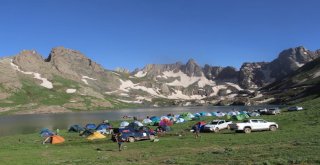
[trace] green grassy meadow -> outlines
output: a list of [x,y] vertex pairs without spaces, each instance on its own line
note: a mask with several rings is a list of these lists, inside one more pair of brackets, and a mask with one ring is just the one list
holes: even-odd
[[[193,134],[189,132],[190,127],[197,121],[192,121],[181,124],[176,124],[172,127],[173,131],[165,135],[160,137],[158,142],[142,141],[131,143],[124,143],[126,149],[120,152],[117,149],[117,144],[111,141],[109,138],[95,141],[89,141],[75,133],[67,133],[66,130],[61,131],[62,136],[66,139],[66,143],[55,145],[48,144],[42,145],[42,139],[38,133],[31,134],[0,137],[0,152],[1,164],[30,164],[34,165],[41,164],[116,164],[220,164],[261,164],[265,165],[272,164],[320,164],[320,97],[300,104],[307,110],[296,112],[287,112],[283,111],[282,114],[275,116],[263,116],[259,117],[270,121],[274,121],[278,123],[280,128],[274,132],[267,131],[259,132],[252,132],[251,134],[235,133],[233,131],[225,130],[218,133],[201,133],[201,138],[195,139]],[[210,121],[214,117],[207,117],[202,120]],[[118,125],[120,122],[113,122],[112,125]]]

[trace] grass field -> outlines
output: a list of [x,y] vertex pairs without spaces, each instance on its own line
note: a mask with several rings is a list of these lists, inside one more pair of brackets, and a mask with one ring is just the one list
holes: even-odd
[[[320,97],[300,104],[306,108],[306,110],[297,112],[284,112],[280,115],[274,116],[262,116],[261,118],[278,123],[280,128],[274,132],[267,131],[261,132],[254,132],[250,134],[236,133],[228,130],[217,133],[201,133],[201,138],[196,139],[188,130],[196,121],[173,125],[173,131],[165,136],[161,137],[159,142],[142,141],[131,143],[125,143],[126,149],[120,152],[117,149],[117,144],[108,139],[104,139],[95,141],[89,141],[75,133],[68,133],[65,131],[61,131],[62,136],[66,139],[65,143],[59,145],[41,144],[42,140],[38,133],[23,135],[0,137],[0,152],[1,164],[33,164],[31,165],[44,164],[200,164],[266,164],[320,164]],[[118,125],[120,122],[114,122],[113,125]],[[205,118],[205,120],[212,120],[212,118]]]

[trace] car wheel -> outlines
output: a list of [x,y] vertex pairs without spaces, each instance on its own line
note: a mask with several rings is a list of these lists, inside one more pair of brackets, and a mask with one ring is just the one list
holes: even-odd
[[248,128],[248,127],[244,129],[244,133],[251,133],[251,128]]
[[153,135],[149,135],[149,139],[152,140],[156,139],[155,138],[155,136]]
[[215,128],[214,131],[215,133],[219,132],[219,128]]
[[133,142],[135,141],[134,137],[130,137],[129,136],[128,141],[132,143]]
[[269,131],[276,131],[277,130],[276,126],[272,125],[272,127],[271,125],[269,129],[271,130]]

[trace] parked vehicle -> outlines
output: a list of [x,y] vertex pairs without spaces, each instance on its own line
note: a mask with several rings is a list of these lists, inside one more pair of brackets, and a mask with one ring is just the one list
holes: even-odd
[[278,124],[274,122],[269,122],[265,120],[261,119],[251,119],[241,123],[229,124],[231,130],[240,131],[244,132],[245,133],[251,133],[251,131],[256,131],[265,130],[276,131],[278,127]]
[[210,132],[219,132],[221,130],[229,128],[229,124],[232,124],[232,121],[218,120],[214,120],[212,121],[208,124],[207,124],[203,127],[203,131]]
[[276,115],[281,113],[279,108],[275,107],[277,108],[269,108],[267,112],[265,113],[268,115]]
[[262,115],[267,113],[268,110],[266,108],[262,108],[255,111],[256,112],[257,112]]
[[289,107],[288,110],[289,111],[298,111],[303,110],[303,107],[295,106],[291,106],[293,107]]
[[112,138],[113,141],[116,141],[115,136],[116,134],[121,133],[121,135],[122,139],[126,139],[124,140],[128,142],[133,142],[141,140],[151,140],[155,139],[154,131],[152,131],[149,127],[145,126],[141,126],[137,128],[132,127],[118,128],[113,129],[113,133]]

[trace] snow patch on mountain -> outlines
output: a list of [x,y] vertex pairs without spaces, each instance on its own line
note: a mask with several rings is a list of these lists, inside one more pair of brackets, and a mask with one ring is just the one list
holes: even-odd
[[12,58],[10,64],[13,68],[13,69],[18,71],[24,74],[31,75],[33,75],[35,79],[41,80],[43,82],[40,85],[46,88],[51,89],[53,88],[53,84],[45,78],[41,77],[41,74],[40,73],[30,72],[22,71],[15,63],[14,65]]
[[228,85],[233,87],[240,91],[243,90],[239,85],[232,83],[228,82],[225,84],[229,84]]
[[89,84],[87,80],[87,79],[96,81],[97,79],[86,76],[82,76],[82,79],[81,79],[84,83],[88,85]]
[[74,89],[68,89],[67,88],[66,93],[74,93],[78,90]]
[[189,96],[182,93],[182,91],[178,90],[174,90],[174,93],[173,93],[167,97],[170,99],[178,99],[189,100],[202,99],[206,97],[199,95],[193,95]]
[[146,73],[148,72],[141,71],[137,72],[134,76],[140,78],[144,77],[148,74]]
[[295,63],[298,67],[302,67],[304,64],[303,63],[295,62]]
[[137,101],[133,101],[127,100],[117,99],[117,100],[125,103],[129,103],[142,104],[142,101],[138,100]]
[[172,71],[167,71],[163,72],[163,77],[167,78],[170,77],[174,77],[172,78],[178,77],[181,79],[177,80],[177,79],[172,82],[168,83],[166,83],[167,85],[172,86],[180,86],[185,87],[185,88],[198,81],[199,81],[200,77],[190,77],[181,71],[180,71],[176,73],[175,73]]

